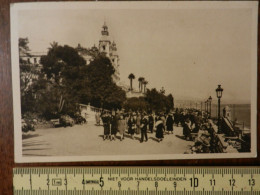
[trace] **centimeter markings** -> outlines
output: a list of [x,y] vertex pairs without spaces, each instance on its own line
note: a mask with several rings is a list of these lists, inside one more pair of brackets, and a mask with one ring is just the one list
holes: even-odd
[[45,168],[15,168],[13,171],[13,190],[15,195],[89,195],[123,195],[127,194],[134,195],[207,195],[217,195],[223,194],[225,195],[260,194],[260,167],[251,167],[247,168],[241,167],[221,167],[217,168],[201,167],[56,167]]
[[88,168],[82,167],[56,167],[36,168],[27,167],[23,168],[13,168],[13,175],[20,174],[66,174],[64,173],[71,174],[84,174],[82,173],[89,174],[111,174],[109,173],[115,174],[119,174],[119,172],[122,174],[152,174],[150,175],[157,174],[182,174],[180,175],[189,174],[221,174],[225,175],[236,174],[260,174],[260,167],[250,167],[246,168],[242,167],[226,167],[222,168],[200,167],[196,168],[196,167],[144,167],[86,167]]
[[61,190],[58,191],[54,190],[49,191],[43,190],[32,190],[34,191],[26,190],[18,190],[13,194],[18,195],[259,195],[259,192],[246,192],[238,191],[234,192],[226,191],[213,191],[215,192],[209,191],[195,191],[197,192],[189,191],[164,191],[146,190],[142,191],[128,190],[124,190],[120,191],[116,190],[105,190],[101,191],[97,190],[86,191],[78,190],[79,191],[71,190],[67,191]]

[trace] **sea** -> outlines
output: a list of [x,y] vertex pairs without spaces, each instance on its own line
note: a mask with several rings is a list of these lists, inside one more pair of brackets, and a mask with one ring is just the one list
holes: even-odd
[[[221,115],[223,114],[223,108],[228,105],[231,110],[231,117],[232,121],[238,120],[237,121],[237,122],[243,124],[244,122],[244,126],[248,128],[249,129],[251,129],[251,105],[249,104],[221,104],[221,109],[220,107]],[[212,117],[217,117],[218,115],[218,109],[217,104],[213,104],[211,107],[211,113]]]

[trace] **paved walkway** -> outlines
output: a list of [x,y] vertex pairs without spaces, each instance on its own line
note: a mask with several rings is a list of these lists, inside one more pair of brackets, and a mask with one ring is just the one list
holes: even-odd
[[97,126],[92,123],[81,125],[76,125],[72,127],[66,127],[43,129],[38,129],[34,132],[23,134],[23,156],[75,156],[98,155],[116,155],[123,154],[121,155],[134,154],[182,154],[189,149],[193,142],[187,141],[182,139],[182,127],[174,127],[174,134],[166,135],[162,142],[158,143],[155,138],[155,134],[148,133],[149,140],[146,142],[140,143],[140,134],[135,136],[135,140],[130,139],[128,135],[122,142],[118,139],[114,141],[107,140],[103,141],[103,126]]

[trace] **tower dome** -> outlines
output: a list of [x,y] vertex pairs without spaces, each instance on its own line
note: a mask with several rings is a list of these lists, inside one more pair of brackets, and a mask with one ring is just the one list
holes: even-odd
[[108,28],[105,22],[104,21],[104,25],[102,27],[101,35],[101,39],[99,41],[99,51],[106,54],[107,58],[109,56],[110,50],[109,52],[110,48],[111,42],[109,38],[109,35]]
[[102,31],[101,32],[102,36],[109,36],[108,28],[105,22],[104,23],[102,27]]

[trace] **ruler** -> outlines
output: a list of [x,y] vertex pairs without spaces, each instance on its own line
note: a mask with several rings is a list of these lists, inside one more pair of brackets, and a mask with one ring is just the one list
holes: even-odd
[[260,195],[260,167],[251,167],[247,168],[243,167],[54,167],[38,168],[14,168],[13,173],[13,191],[14,195],[140,195],[228,195],[236,195],[249,194]]

